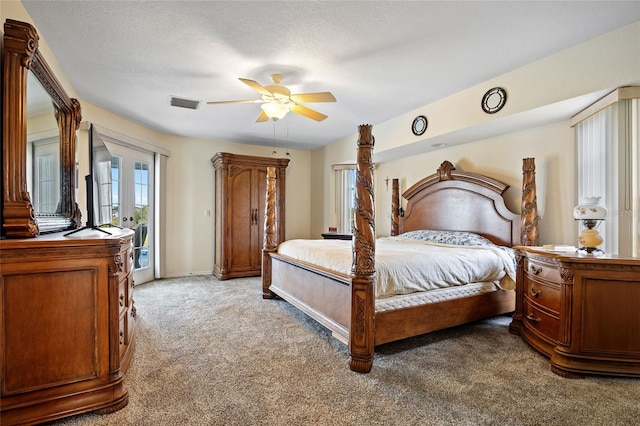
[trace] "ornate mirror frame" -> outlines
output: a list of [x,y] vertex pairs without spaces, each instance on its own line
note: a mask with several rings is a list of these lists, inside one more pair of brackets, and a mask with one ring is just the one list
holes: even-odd
[[[3,177],[2,235],[11,238],[35,237],[42,231],[51,232],[77,228],[80,224],[81,214],[75,200],[76,175],[75,177],[76,135],[81,119],[81,111],[79,101],[68,96],[38,50],[39,38],[35,28],[28,23],[7,19],[4,26],[3,65]],[[52,99],[60,136],[60,199],[56,213],[41,217],[35,213],[27,187],[27,77],[30,70]]]

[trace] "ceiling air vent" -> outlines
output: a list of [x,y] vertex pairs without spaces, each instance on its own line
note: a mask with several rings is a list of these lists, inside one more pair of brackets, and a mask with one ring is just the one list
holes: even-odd
[[171,96],[170,99],[170,105],[176,107],[191,109],[195,110],[199,108],[200,102],[199,100],[194,100],[182,98]]

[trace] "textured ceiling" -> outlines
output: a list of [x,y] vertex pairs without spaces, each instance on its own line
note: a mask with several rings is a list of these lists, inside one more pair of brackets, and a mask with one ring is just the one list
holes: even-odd
[[[567,2],[485,1],[464,2],[410,1],[305,2],[299,1],[170,1],[166,2],[82,1],[27,1],[22,2],[75,88],[81,99],[164,133],[188,137],[265,145],[286,143],[293,148],[310,150],[355,133],[359,123],[377,124],[501,74],[640,19],[640,1],[571,1]],[[202,105],[196,111],[169,106],[170,95],[202,101],[256,99],[260,95],[237,79],[242,76],[267,85],[273,72],[283,74],[283,82],[293,93],[331,91],[338,102],[305,105],[330,116],[320,123],[291,113],[279,122],[254,123],[261,110],[258,104]]]

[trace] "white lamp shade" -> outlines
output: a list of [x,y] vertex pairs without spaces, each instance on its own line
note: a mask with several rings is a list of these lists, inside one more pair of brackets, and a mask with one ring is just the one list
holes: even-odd
[[288,105],[284,103],[274,102],[266,102],[261,105],[262,109],[268,117],[274,120],[278,120],[283,118],[290,110]]
[[573,215],[576,220],[602,220],[606,218],[608,212],[606,208],[598,203],[601,197],[586,197],[580,199],[580,203],[574,207],[573,211]]

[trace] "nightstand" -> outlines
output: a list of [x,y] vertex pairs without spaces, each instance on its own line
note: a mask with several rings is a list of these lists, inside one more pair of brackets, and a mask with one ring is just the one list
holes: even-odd
[[640,258],[629,258],[605,255],[600,257],[589,255],[581,256],[571,252],[561,253],[547,251],[539,247],[515,247],[517,259],[516,308],[508,331],[519,335],[535,349],[550,359],[551,371],[565,377],[581,377],[586,374],[593,374],[640,377]]

